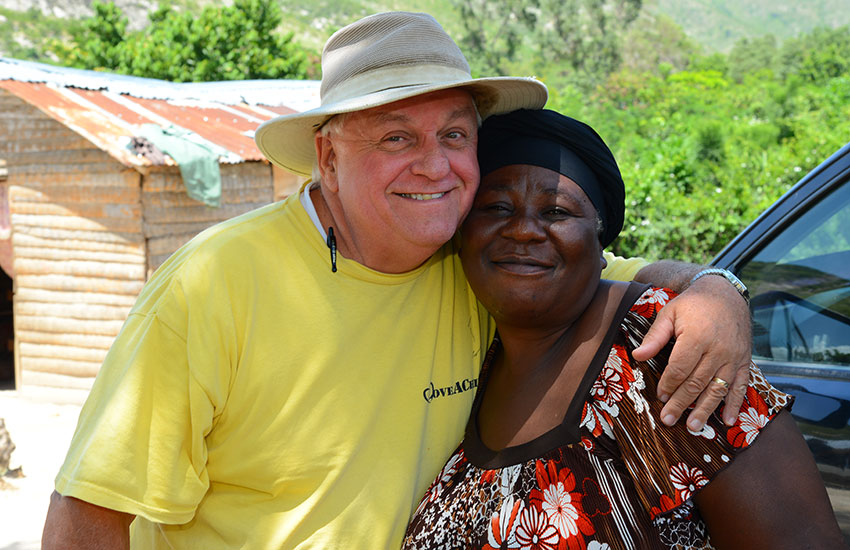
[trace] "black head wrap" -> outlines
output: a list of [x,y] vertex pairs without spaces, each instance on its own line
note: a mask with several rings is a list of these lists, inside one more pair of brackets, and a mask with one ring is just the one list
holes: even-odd
[[478,156],[482,180],[490,172],[508,165],[525,164],[546,168],[568,177],[581,187],[596,208],[604,227],[600,240],[604,248],[616,238],[623,226],[625,189],[615,158],[600,136],[587,124],[550,110],[518,110],[507,114],[491,116],[485,120],[479,132]]

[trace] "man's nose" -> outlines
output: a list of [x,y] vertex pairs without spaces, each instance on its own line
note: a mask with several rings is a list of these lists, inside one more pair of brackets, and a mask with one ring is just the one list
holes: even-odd
[[435,181],[443,178],[450,172],[450,162],[442,146],[434,140],[429,140],[422,145],[419,158],[412,164],[411,169],[413,174],[423,176]]

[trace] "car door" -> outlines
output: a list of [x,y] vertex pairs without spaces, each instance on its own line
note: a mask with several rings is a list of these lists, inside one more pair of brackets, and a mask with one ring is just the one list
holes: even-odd
[[795,396],[792,412],[817,462],[846,539],[850,542],[850,148],[850,143],[798,184],[720,253],[713,264],[732,270],[750,289],[753,323],[753,358],[775,386]]

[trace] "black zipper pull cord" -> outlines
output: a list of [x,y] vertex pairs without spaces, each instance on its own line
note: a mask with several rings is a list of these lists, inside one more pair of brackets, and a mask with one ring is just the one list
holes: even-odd
[[331,260],[332,272],[337,272],[337,267],[336,263],[337,255],[337,249],[336,240],[334,234],[333,227],[328,227],[327,245],[330,250],[330,256]]

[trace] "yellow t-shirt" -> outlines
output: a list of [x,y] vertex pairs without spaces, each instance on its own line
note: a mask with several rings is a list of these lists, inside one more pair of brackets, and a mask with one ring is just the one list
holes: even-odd
[[477,382],[478,370],[494,328],[469,289],[452,241],[421,267],[409,273],[387,275],[338,256],[338,273],[331,273],[329,251],[295,196],[206,230],[167,261],[149,281],[107,357],[83,411],[67,457],[55,481],[58,493],[139,516],[131,528],[133,548],[397,548],[416,504],[462,436]]
[[633,280],[638,271],[649,263],[645,260],[639,257],[633,258],[624,258],[603,250],[603,257],[607,262],[606,268],[602,271],[601,278],[620,281],[629,281]]
[[328,249],[295,196],[205,231],[165,263],[146,286],[101,369],[56,482],[57,492],[139,516],[131,528],[133,548],[385,548],[398,546],[410,516],[425,490],[461,437],[477,383],[477,374],[492,328],[468,288],[451,242],[420,268],[405,274],[385,275],[339,256],[337,273],[331,273]]

